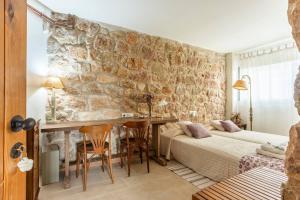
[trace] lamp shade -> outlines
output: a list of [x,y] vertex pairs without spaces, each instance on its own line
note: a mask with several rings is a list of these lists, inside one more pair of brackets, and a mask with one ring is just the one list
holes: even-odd
[[248,85],[246,81],[244,80],[237,80],[233,86],[233,88],[237,89],[238,90],[248,90]]
[[44,87],[52,89],[63,89],[64,87],[63,83],[61,82],[60,78],[56,77],[48,77],[45,83],[44,82]]

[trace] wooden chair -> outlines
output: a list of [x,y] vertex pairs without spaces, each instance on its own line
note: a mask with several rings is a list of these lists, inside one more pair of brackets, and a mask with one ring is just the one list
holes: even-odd
[[[80,176],[79,175],[79,167],[82,160],[83,174],[82,172],[83,182],[83,190],[86,191],[87,181],[87,172],[89,168],[90,161],[94,156],[98,155],[101,157],[102,163],[101,168],[104,173],[104,169],[105,157],[109,175],[111,177],[112,183],[114,183],[114,179],[112,171],[111,148],[111,133],[112,125],[108,124],[104,125],[94,126],[88,126],[80,128],[80,132],[83,133],[83,142],[77,144],[77,156],[76,173],[76,177]],[[92,154],[92,156],[87,160],[87,154]],[[108,136],[108,141],[106,140]]]
[[132,155],[136,149],[140,154],[141,165],[143,162],[143,157],[142,153],[145,152],[147,161],[147,169],[148,173],[150,172],[149,165],[149,133],[150,125],[149,121],[143,121],[141,122],[128,122],[123,125],[126,131],[126,138],[122,139],[121,138],[120,149],[121,167],[123,167],[123,153],[125,148],[127,152],[128,177],[129,175],[130,177],[130,164]]

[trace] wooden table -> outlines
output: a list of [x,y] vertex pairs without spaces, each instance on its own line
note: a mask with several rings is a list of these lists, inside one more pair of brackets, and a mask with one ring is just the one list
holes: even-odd
[[[70,174],[69,170],[70,156],[69,151],[70,145],[70,141],[69,137],[72,130],[78,130],[84,126],[91,126],[105,124],[107,123],[115,125],[121,125],[126,122],[131,121],[144,121],[148,118],[119,118],[117,119],[112,119],[92,121],[74,121],[62,122],[42,124],[41,127],[41,132],[46,133],[58,131],[64,131],[65,155],[65,166],[64,183],[64,188],[70,188]],[[165,124],[169,122],[177,122],[178,120],[174,118],[151,118],[152,130],[153,146],[155,153],[154,160],[158,162],[158,163],[162,165],[166,165],[166,161],[160,157],[160,130],[159,126]]]
[[257,168],[221,182],[206,188],[197,193],[193,195],[193,200],[216,200],[220,199],[235,200],[244,200],[242,199],[251,200],[281,200],[281,184],[287,181],[287,177],[284,173],[276,171],[266,168]]

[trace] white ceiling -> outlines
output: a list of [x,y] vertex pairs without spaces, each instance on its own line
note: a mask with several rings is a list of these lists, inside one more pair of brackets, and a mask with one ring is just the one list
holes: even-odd
[[75,0],[61,0],[57,1],[51,0],[39,0],[43,3],[55,11],[74,14],[83,18],[115,25],[146,33],[171,39],[220,52],[233,52],[253,47],[285,38],[291,37],[291,30],[287,18],[287,8],[288,0]]

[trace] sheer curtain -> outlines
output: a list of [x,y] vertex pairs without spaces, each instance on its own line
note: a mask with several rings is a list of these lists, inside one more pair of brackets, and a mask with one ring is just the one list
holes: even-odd
[[[241,59],[239,66],[239,76],[247,74],[252,78],[252,89],[253,111],[254,115],[253,126],[254,131],[266,132],[283,135],[288,135],[290,126],[300,120],[295,107],[294,108],[293,93],[293,89],[294,81],[298,72],[298,68],[300,65],[300,58],[296,48],[291,48],[259,56],[254,56],[250,58]],[[238,101],[237,110],[240,112],[243,119],[249,121],[249,91],[240,91],[238,94]]]

